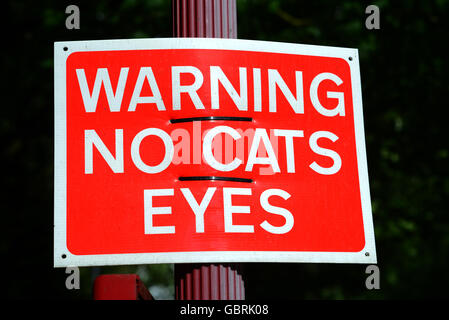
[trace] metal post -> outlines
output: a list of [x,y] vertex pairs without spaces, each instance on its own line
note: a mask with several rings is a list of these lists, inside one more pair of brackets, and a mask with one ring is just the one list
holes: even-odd
[[172,0],[173,34],[174,37],[199,37],[222,38],[237,38],[237,17],[236,0]]
[[[244,282],[242,276],[241,267],[237,264],[175,264],[175,298],[178,300],[244,300],[245,296]],[[221,38],[237,38],[237,17],[236,0],[172,0],[173,34],[174,37],[198,37]]]
[[175,264],[175,298],[178,300],[245,300],[245,289],[241,269],[239,264]]

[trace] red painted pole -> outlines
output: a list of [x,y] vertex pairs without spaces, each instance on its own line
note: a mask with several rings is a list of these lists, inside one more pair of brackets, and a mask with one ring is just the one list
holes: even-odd
[[241,269],[239,264],[175,264],[175,298],[178,300],[245,300],[245,289]]
[[237,17],[236,0],[172,0],[173,34],[174,37],[199,37],[222,38],[237,38]]
[[[244,300],[245,296],[245,290],[240,265],[236,264],[175,264],[175,298],[178,300]],[[221,38],[237,38],[237,17],[236,0],[172,0],[173,34],[174,37],[198,37]]]

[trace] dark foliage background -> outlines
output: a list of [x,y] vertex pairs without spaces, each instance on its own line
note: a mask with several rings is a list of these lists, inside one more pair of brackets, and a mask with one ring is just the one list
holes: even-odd
[[[238,0],[238,38],[359,48],[360,57],[367,152],[378,260],[381,276],[381,290],[365,289],[365,265],[307,264],[245,264],[247,299],[396,299],[447,298],[449,282],[449,209],[446,202],[449,196],[449,149],[447,127],[448,61],[449,1],[388,0],[352,1]],[[9,298],[90,299],[92,280],[98,273],[115,272],[137,272],[155,295],[165,299],[173,296],[173,268],[169,265],[81,268],[81,290],[72,291],[66,290],[64,269],[53,269],[53,41],[69,40],[171,37],[171,4],[170,0],[78,1],[44,1],[9,1],[5,3],[4,34],[5,44],[2,48],[2,101],[0,121],[1,158],[3,170],[1,211],[2,239],[0,249],[5,280],[2,288]],[[371,3],[380,7],[381,30],[366,30],[365,25],[365,7]],[[65,7],[70,4],[78,5],[81,12],[81,30],[65,29]]]

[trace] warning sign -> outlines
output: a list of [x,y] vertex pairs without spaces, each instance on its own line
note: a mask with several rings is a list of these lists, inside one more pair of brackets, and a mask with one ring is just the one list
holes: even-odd
[[73,42],[56,42],[55,48],[55,266],[191,262],[240,262],[251,261],[373,263],[376,259],[365,150],[360,80],[357,50],[352,49],[230,39],[146,39]]

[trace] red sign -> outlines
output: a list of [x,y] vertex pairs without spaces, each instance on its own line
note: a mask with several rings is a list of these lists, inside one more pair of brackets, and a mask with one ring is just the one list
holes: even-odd
[[55,133],[55,266],[174,262],[232,261],[351,262],[373,263],[376,259],[367,174],[357,50],[278,43],[214,39],[156,39],[138,40],[55,43]]

